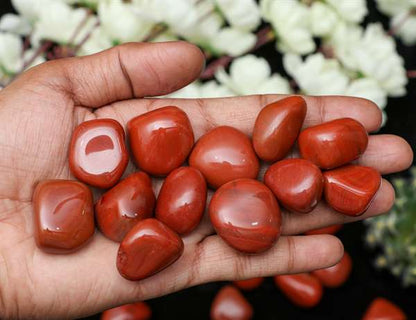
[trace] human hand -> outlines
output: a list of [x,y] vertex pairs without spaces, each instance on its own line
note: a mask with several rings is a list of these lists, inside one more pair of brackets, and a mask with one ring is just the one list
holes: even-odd
[[[169,99],[143,99],[143,97],[162,95],[179,89],[199,76],[204,58],[198,48],[186,43],[175,42],[154,44],[126,44],[92,56],[52,61],[31,69],[17,79],[0,93],[0,233],[2,237],[0,244],[0,318],[58,319],[81,317],[118,305],[151,298],[210,281],[232,280],[289,273],[303,272],[330,266],[339,261],[343,254],[343,246],[337,238],[329,235],[295,236],[305,231],[330,225],[359,220],[387,212],[393,204],[394,194],[392,186],[385,180],[367,212],[359,218],[353,218],[338,214],[322,203],[309,215],[283,212],[282,236],[273,248],[261,255],[244,255],[228,247],[215,233],[206,216],[196,230],[184,238],[185,248],[183,256],[174,264],[160,273],[139,282],[131,282],[121,277],[116,268],[117,243],[110,241],[97,231],[90,243],[79,251],[68,255],[50,255],[38,249],[33,238],[32,195],[35,184],[44,179],[73,179],[68,166],[68,149],[73,129],[83,121],[99,118],[114,118],[125,127],[128,121],[137,115],[162,106],[177,105],[187,113],[191,121],[197,138],[214,126],[231,125],[250,135],[255,118],[261,107],[284,96],[274,95],[254,96],[219,99],[175,100]],[[305,97],[308,107],[305,127],[338,118],[351,117],[361,122],[369,132],[379,129],[382,114],[373,103],[363,99],[342,97]],[[413,155],[409,145],[401,138],[390,135],[370,136],[368,149],[358,162],[375,168],[383,174],[404,170],[411,164]],[[136,170],[131,162],[125,174]],[[156,190],[161,181],[154,180]]]

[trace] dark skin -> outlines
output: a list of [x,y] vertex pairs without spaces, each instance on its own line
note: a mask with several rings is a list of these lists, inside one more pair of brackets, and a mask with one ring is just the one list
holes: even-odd
[[[328,235],[295,236],[305,231],[330,225],[356,221],[387,212],[394,202],[393,187],[385,180],[367,212],[362,217],[352,218],[336,213],[322,203],[309,215],[284,213],[283,235],[272,249],[260,255],[243,255],[230,248],[216,235],[206,217],[196,230],[184,238],[185,254],[173,265],[156,275],[139,282],[129,282],[118,274],[115,262],[118,245],[97,232],[90,243],[79,251],[69,255],[53,255],[44,253],[37,248],[33,238],[32,195],[35,184],[44,179],[73,179],[68,167],[67,154],[72,131],[81,122],[97,118],[115,118],[125,127],[130,119],[142,113],[165,105],[177,105],[189,115],[197,138],[214,126],[225,125],[233,126],[248,134],[252,129],[255,117],[262,106],[284,97],[277,95],[252,96],[221,99],[189,100],[156,99],[142,98],[167,94],[184,86],[198,77],[203,67],[204,57],[198,48],[182,42],[154,44],[126,44],[92,56],[52,61],[29,70],[0,92],[0,230],[0,318],[60,319],[82,317],[118,305],[159,296],[210,281],[243,279],[255,277],[308,271],[330,266],[339,261],[343,254],[343,246],[336,237]],[[377,130],[381,122],[381,113],[373,103],[363,99],[342,97],[304,97],[309,105],[305,127],[338,118],[351,117],[361,122],[369,132]],[[410,146],[400,137],[389,135],[371,136],[368,149],[358,162],[375,168],[384,174],[400,171],[410,166],[413,156]],[[126,173],[138,170],[130,163]],[[161,181],[155,181],[156,190]]]

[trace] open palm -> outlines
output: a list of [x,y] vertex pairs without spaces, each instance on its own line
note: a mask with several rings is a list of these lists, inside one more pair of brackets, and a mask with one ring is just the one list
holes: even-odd
[[[203,56],[197,48],[183,42],[155,44],[126,44],[89,57],[65,59],[47,63],[29,70],[0,93],[0,255],[0,318],[74,318],[98,312],[109,307],[162,295],[201,283],[219,280],[231,280],[285,273],[301,272],[329,266],[337,262],[343,254],[343,247],[337,238],[328,235],[314,236],[295,236],[307,230],[369,217],[388,211],[394,201],[394,193],[390,184],[384,180],[369,210],[361,218],[349,218],[331,211],[325,204],[320,204],[311,214],[305,215],[284,213],[283,235],[273,248],[265,253],[253,256],[243,255],[226,246],[218,236],[213,235],[213,230],[206,216],[197,229],[184,239],[185,254],[174,264],[159,274],[139,282],[129,282],[118,274],[115,263],[118,244],[107,239],[97,232],[90,243],[79,251],[68,255],[53,255],[44,253],[37,248],[33,238],[32,205],[31,200],[34,187],[39,181],[47,179],[73,179],[68,167],[67,154],[72,131],[81,122],[97,118],[114,118],[125,127],[130,119],[144,112],[166,105],[175,105],[183,109],[190,118],[197,138],[211,128],[220,125],[231,125],[249,134],[260,107],[283,97],[274,95],[202,100],[142,99],[146,97],[166,94],[182,87],[199,76],[203,63]],[[370,131],[378,130],[381,120],[381,114],[375,105],[367,100],[342,97],[304,97],[309,105],[305,127],[342,117],[352,117],[359,121]],[[377,169],[384,174],[403,170],[411,164],[412,152],[407,143],[399,137],[388,135],[370,137],[368,149],[359,162]],[[126,175],[137,169],[130,162]],[[155,180],[156,190],[161,182]]]

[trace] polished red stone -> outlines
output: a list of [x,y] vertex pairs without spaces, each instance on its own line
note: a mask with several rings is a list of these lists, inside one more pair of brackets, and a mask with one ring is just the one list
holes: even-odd
[[240,251],[247,253],[257,253],[262,252],[270,248],[276,241],[280,235],[281,229],[281,215],[279,206],[272,192],[263,184],[258,181],[250,179],[239,179],[227,183],[221,187],[214,193],[209,206],[209,212],[211,221],[218,234],[232,247]]
[[320,200],[322,196],[323,188],[323,177],[319,168],[310,161],[302,159],[287,159],[278,162],[269,167],[265,174],[264,182],[273,192],[281,204],[290,211],[303,213],[307,213],[313,210]]
[[381,184],[381,177],[378,171],[370,167],[367,167],[355,165],[349,165],[340,168],[325,172],[324,177],[325,182],[324,191],[326,202],[335,210],[349,216],[359,216],[365,212],[374,198]]
[[169,174],[170,172],[184,163],[193,146],[194,140],[194,136],[191,124],[185,112],[174,106],[167,106],[141,115],[131,120],[128,124],[128,129],[132,151],[137,164],[142,170],[152,175],[163,176]]
[[102,196],[95,205],[95,212],[97,223],[102,233],[110,239],[117,242],[121,242],[124,237],[133,227],[138,222],[143,219],[150,218],[153,214],[155,203],[155,196],[152,187],[151,180],[147,174],[143,172],[138,172],[130,175],[104,194]]
[[333,235],[337,233],[343,226],[342,224],[337,224],[339,225],[334,225],[322,228],[311,230],[304,233],[307,235],[314,235],[327,234],[331,234]]
[[75,251],[84,245],[93,235],[95,231],[92,194],[88,187],[81,183],[76,181],[60,180],[49,180],[38,183],[33,195],[34,221],[34,234],[37,246],[44,251],[51,253],[69,253]]
[[191,166],[199,169],[204,176],[211,187],[216,188],[230,181],[241,178],[257,178],[259,170],[259,162],[252,146],[250,139],[242,132],[234,128],[226,126],[222,126],[213,129],[198,140],[190,156],[189,162]]
[[264,278],[260,277],[258,278],[254,278],[245,280],[235,281],[233,283],[234,285],[242,290],[244,290],[248,291],[253,290],[257,288],[264,282]]
[[156,210],[156,218],[161,221],[177,233],[182,234],[187,234],[196,228],[200,221],[205,211],[205,207],[207,195],[207,188],[205,180],[202,174],[197,169],[190,167],[181,167],[171,172],[165,180],[160,191],[157,201]]
[[374,299],[363,316],[362,320],[405,320],[408,318],[403,311],[396,305],[390,301],[383,298],[379,297]]
[[253,316],[253,309],[251,305],[239,291],[234,287],[229,285],[224,287],[218,292],[213,301],[210,314],[212,320],[250,320]]
[[102,320],[150,320],[152,315],[152,311],[147,303],[141,302],[136,302],[138,303],[128,304],[124,305],[107,310],[103,312],[100,318]]
[[312,127],[306,129],[300,133],[298,143],[301,156],[306,159],[311,161],[321,168],[326,169],[330,169],[338,167],[348,163],[356,159],[362,155],[366,149],[368,144],[368,136],[366,131],[362,124],[351,118],[344,118],[335,120]]
[[93,186],[101,188],[108,188],[114,186],[118,181],[125,170],[128,163],[128,152],[125,143],[125,136],[124,131],[120,124],[116,121],[111,119],[98,119],[84,122],[77,127],[74,132],[72,138],[69,151],[69,164],[71,171],[75,177],[81,181]]
[[349,254],[345,251],[343,258],[335,265],[331,267],[314,271],[311,273],[318,278],[325,287],[334,288],[339,287],[345,283],[348,279],[351,273],[352,269],[352,260]]
[[184,248],[183,240],[173,231],[158,220],[150,218],[138,222],[128,233],[121,243],[118,251],[117,262],[117,267],[120,274],[125,278],[131,280],[140,280],[148,277],[164,269],[176,261],[182,255]]
[[294,144],[302,127],[306,114],[307,109],[305,100],[299,96],[293,96],[275,102],[268,105],[261,110],[255,122],[253,133],[253,145],[258,157],[265,161],[274,162],[283,159],[288,153]]
[[293,303],[298,306],[306,308],[310,308],[318,305],[322,298],[323,293],[323,289],[322,285],[317,278],[307,273],[301,273],[303,274],[283,275],[275,276],[274,279],[275,283],[280,289],[287,297]]

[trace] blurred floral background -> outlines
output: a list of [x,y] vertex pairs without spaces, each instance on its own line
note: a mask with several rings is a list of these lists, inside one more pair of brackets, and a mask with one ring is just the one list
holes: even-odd
[[[199,45],[207,57],[207,66],[200,79],[170,96],[187,98],[214,97],[266,93],[325,95],[345,95],[363,97],[374,101],[384,113],[384,132],[402,135],[416,147],[416,0],[148,0],[3,0],[0,22],[0,90],[26,69],[47,60],[91,54],[125,42],[136,41],[158,42],[182,39]],[[416,173],[407,173],[390,178],[396,187],[397,195],[395,206],[388,215],[367,221],[365,226],[360,223],[344,227],[338,234],[353,259],[353,273],[343,287],[325,292],[321,303],[311,310],[302,310],[292,305],[275,287],[271,278],[264,281],[259,288],[244,295],[254,307],[255,319],[322,319],[360,319],[369,303],[376,297],[383,296],[393,301],[405,311],[410,319],[416,319],[414,304],[416,294]],[[200,319],[208,317],[211,301],[222,284],[209,284],[148,302],[156,319]]]

